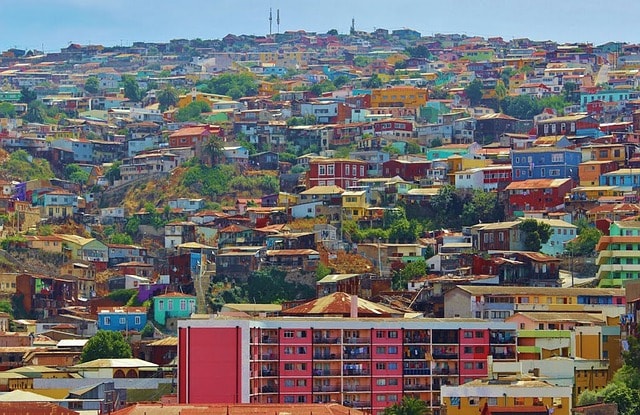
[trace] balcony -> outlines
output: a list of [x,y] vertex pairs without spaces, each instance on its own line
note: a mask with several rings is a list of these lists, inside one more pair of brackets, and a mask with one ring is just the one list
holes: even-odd
[[457,368],[442,368],[440,369],[434,369],[433,371],[433,375],[436,376],[441,376],[458,375],[458,371]]
[[371,390],[371,386],[369,385],[344,385],[343,387],[343,391],[348,392],[370,392]]
[[263,393],[277,393],[278,391],[278,390],[277,386],[273,385],[264,385],[266,386],[262,386],[261,391]]
[[343,401],[343,405],[347,407],[356,408],[370,408],[372,404],[368,401]]
[[277,337],[265,336],[264,336],[260,339],[260,343],[273,344],[277,343],[278,341]]
[[318,385],[313,387],[313,392],[340,392],[340,385]]
[[369,376],[371,372],[367,369],[348,369],[346,367],[343,373],[344,376]]
[[342,372],[338,369],[313,369],[312,374],[314,376],[321,376],[319,377],[328,376],[340,376]]
[[430,369],[426,368],[408,368],[403,370],[403,375],[410,376],[421,376],[430,375]]
[[328,354],[314,354],[313,359],[316,360],[332,360],[336,359],[336,355],[335,353],[332,353]]
[[430,390],[430,385],[424,384],[414,384],[410,385],[404,385],[404,389],[407,391],[425,391]]
[[274,377],[278,376],[278,372],[276,370],[264,369],[261,372],[261,376],[264,377]]
[[343,356],[344,361],[345,360],[355,360],[370,359],[370,354],[368,353],[347,353],[345,352]]
[[266,354],[262,354],[261,356],[261,360],[276,360],[278,359],[278,355],[273,353],[268,353]]
[[361,338],[352,337],[348,338],[344,338],[343,341],[344,344],[369,344],[370,342],[370,338]]
[[412,336],[410,337],[405,337],[404,341],[406,345],[407,344],[421,344],[425,343],[426,344],[430,343],[431,339],[429,336]]
[[313,342],[315,343],[313,344],[339,344],[341,338],[337,337],[333,337],[326,338],[328,337],[323,337],[321,338],[314,338]]
[[458,358],[458,354],[453,352],[439,352],[433,351],[432,355],[434,359],[449,360],[457,360]]

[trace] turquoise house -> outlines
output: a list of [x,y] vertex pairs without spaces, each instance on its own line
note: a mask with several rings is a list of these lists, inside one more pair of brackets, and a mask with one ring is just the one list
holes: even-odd
[[173,292],[153,297],[155,311],[153,312],[154,320],[159,324],[166,326],[169,319],[177,319],[188,318],[195,312],[196,304],[196,297],[191,295]]

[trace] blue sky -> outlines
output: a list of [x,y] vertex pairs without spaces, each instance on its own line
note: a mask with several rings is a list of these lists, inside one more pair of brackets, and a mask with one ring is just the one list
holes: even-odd
[[275,33],[275,13],[279,8],[281,18],[280,31],[303,29],[309,31],[325,32],[333,28],[347,34],[353,17],[358,30],[372,31],[377,28],[395,29],[412,28],[426,35],[437,33],[457,33],[487,37],[500,36],[506,39],[526,37],[536,40],[555,40],[561,42],[587,41],[597,44],[613,41],[640,42],[640,31],[636,30],[637,18],[640,14],[640,2],[636,0],[427,0],[394,0],[389,2],[382,0],[102,0],[0,0],[0,49],[5,50],[11,47],[56,51],[70,43],[114,45],[121,44],[128,45],[135,41],[165,42],[177,38],[220,38],[229,33],[266,35],[269,31],[268,12],[273,9]]

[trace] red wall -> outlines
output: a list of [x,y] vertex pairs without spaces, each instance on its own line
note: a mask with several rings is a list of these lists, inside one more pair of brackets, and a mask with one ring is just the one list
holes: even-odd
[[179,403],[241,403],[241,357],[239,353],[241,349],[240,340],[240,328],[180,328],[178,350],[179,361],[184,363],[179,364],[178,379],[179,384],[178,397]]

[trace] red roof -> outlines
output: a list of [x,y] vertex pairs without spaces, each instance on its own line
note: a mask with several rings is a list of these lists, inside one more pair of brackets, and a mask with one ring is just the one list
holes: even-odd
[[26,414],[33,415],[79,415],[79,412],[74,411],[49,402],[0,402],[0,414],[5,415],[22,415]]
[[173,133],[169,136],[170,138],[177,137],[184,137],[199,136],[205,134],[210,134],[208,127],[198,126],[200,127],[189,127],[183,128]]

